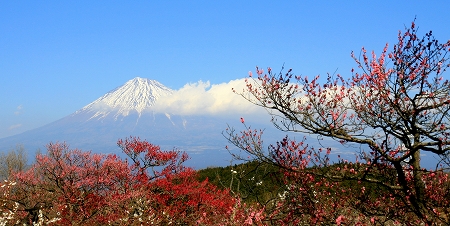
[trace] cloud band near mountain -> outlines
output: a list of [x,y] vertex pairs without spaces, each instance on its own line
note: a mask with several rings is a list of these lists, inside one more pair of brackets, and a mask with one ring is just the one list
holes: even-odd
[[160,97],[152,108],[154,111],[163,113],[166,112],[170,112],[182,115],[213,115],[226,116],[243,114],[246,115],[250,114],[254,115],[267,114],[263,109],[250,103],[241,96],[233,92],[232,87],[239,92],[245,88],[245,79],[236,79],[227,83],[215,84],[211,85],[209,81],[205,82],[201,81],[194,83],[187,84],[179,90],[175,91],[172,95]]

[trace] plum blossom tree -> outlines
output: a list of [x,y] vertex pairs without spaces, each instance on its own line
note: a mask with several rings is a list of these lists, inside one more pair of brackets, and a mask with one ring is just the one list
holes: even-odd
[[[338,164],[331,164],[329,157],[331,149],[313,149],[301,142],[292,142],[287,138],[270,147],[268,153],[262,149],[260,133],[248,128],[239,134],[230,127],[227,133],[230,141],[257,159],[275,164],[285,171],[289,181],[297,176],[312,178],[313,185],[325,185],[336,193],[331,195],[353,210],[346,214],[341,213],[335,214],[336,223],[347,222],[352,214],[359,215],[368,222],[379,222],[388,220],[411,224],[450,223],[449,179],[446,171],[449,167],[450,133],[450,82],[444,77],[449,65],[450,40],[442,44],[435,39],[431,31],[420,37],[414,21],[411,26],[398,34],[398,41],[389,52],[389,45],[385,46],[379,57],[373,51],[370,56],[363,47],[359,58],[352,52],[351,56],[355,60],[357,68],[351,70],[352,74],[349,78],[339,75],[329,75],[324,83],[320,84],[320,77],[295,76],[290,68],[286,73],[274,73],[270,67],[266,73],[260,68],[256,68],[257,78],[253,78],[251,72],[246,87],[240,94],[249,101],[265,108],[272,114],[274,126],[284,131],[299,132],[331,138],[348,147],[357,147],[360,161],[352,162],[339,158]],[[435,156],[439,160],[434,169],[424,169],[422,156]],[[336,192],[336,186],[343,187],[344,181],[353,181],[362,186],[357,189],[348,188],[345,192]],[[375,187],[377,191],[369,196],[363,194],[367,186]],[[299,188],[299,183],[293,183],[301,192],[314,192],[304,186]],[[298,197],[299,192],[291,195]]]
[[47,147],[48,154],[36,156],[36,163],[27,171],[17,173],[10,178],[15,184],[9,194],[10,207],[16,205],[17,221],[27,224],[36,223],[41,219],[58,219],[58,224],[78,224],[105,223],[116,220],[126,214],[123,207],[125,203],[138,194],[133,193],[131,187],[133,185],[128,164],[114,155],[93,154],[75,149],[71,151],[65,143],[50,143]]

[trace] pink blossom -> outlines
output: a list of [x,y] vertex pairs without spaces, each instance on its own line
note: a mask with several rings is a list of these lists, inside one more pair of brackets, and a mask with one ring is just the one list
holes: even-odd
[[346,218],[342,215],[340,215],[336,220],[336,224],[338,225],[342,225],[341,224],[345,219]]

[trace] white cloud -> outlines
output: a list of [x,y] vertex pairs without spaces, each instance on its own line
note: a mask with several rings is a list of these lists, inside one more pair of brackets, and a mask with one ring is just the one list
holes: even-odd
[[23,125],[21,124],[14,124],[16,125],[12,125],[7,129],[9,130],[13,130],[21,127]]
[[233,92],[232,88],[238,91],[245,89],[245,79],[237,79],[227,83],[215,84],[211,85],[209,81],[205,82],[200,81],[196,83],[187,84],[179,90],[175,91],[173,95],[162,97],[158,100],[153,109],[158,112],[172,112],[181,115],[218,115],[223,116],[243,114],[267,114],[267,112],[263,109],[250,103],[241,96]]
[[15,109],[17,110],[13,113],[16,115],[18,115],[22,113],[23,106],[21,105],[20,105]]

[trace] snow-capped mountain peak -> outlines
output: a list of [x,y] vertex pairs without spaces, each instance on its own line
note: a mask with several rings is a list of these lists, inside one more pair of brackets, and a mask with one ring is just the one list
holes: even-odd
[[151,108],[159,97],[172,94],[173,90],[170,89],[157,81],[144,78],[137,77],[131,80],[130,80],[123,85],[107,93],[98,99],[83,108],[74,114],[85,112],[90,112],[95,114],[90,118],[95,118],[99,117],[102,118],[108,115],[113,114],[116,120],[118,116],[126,116],[132,112],[136,112],[140,115],[144,110],[151,110]]

